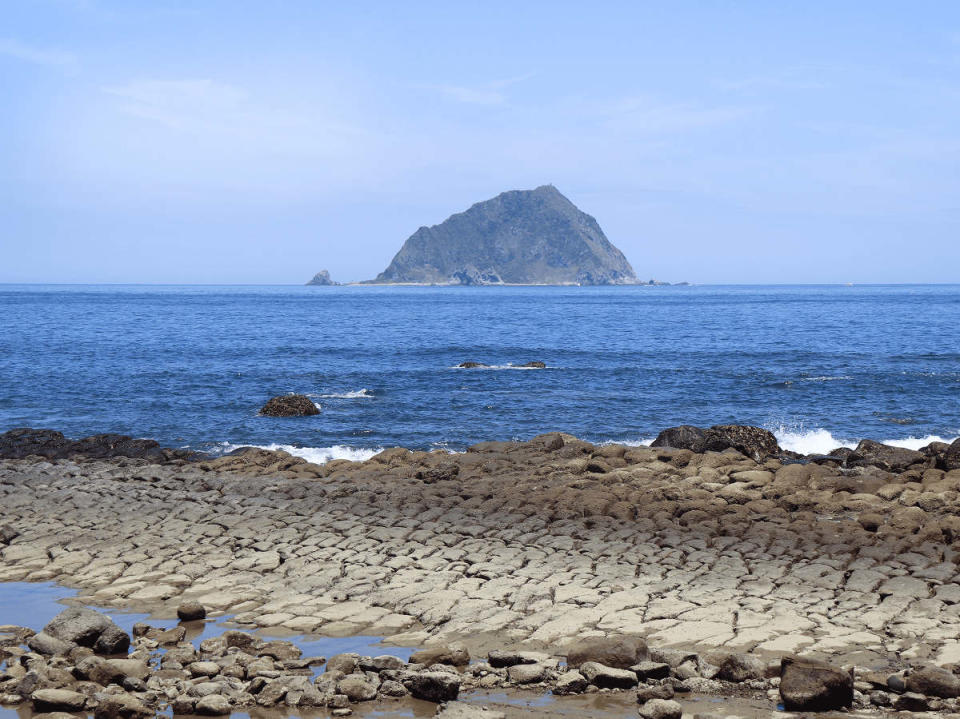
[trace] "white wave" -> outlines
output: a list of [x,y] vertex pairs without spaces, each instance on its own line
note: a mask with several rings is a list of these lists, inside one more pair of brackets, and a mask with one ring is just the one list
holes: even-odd
[[322,464],[337,459],[346,459],[352,461],[366,461],[382,451],[382,448],[371,449],[351,447],[344,445],[335,445],[328,447],[298,447],[291,445],[278,444],[260,445],[239,445],[227,443],[221,443],[225,454],[245,446],[252,446],[271,451],[281,450],[295,456],[301,457],[314,464]]
[[339,393],[335,393],[312,395],[321,398],[351,399],[358,398],[374,398],[374,391],[364,388],[357,391]]
[[619,445],[631,447],[648,447],[651,445],[655,438],[639,438],[641,439],[627,440],[611,440],[603,441],[599,443],[600,446],[611,445]]
[[909,449],[918,450],[933,442],[943,442],[949,444],[956,440],[958,437],[950,438],[946,438],[936,435],[929,435],[921,438],[911,437],[896,439],[880,440],[885,444]]
[[852,376],[827,376],[805,377],[800,378],[796,381],[805,382],[820,382],[843,381],[852,379]]
[[798,429],[791,430],[781,426],[772,430],[781,448],[802,454],[826,454],[835,449],[842,447],[854,448],[858,442],[834,437],[828,430],[820,428],[811,430]]
[[[796,429],[790,429],[783,426],[779,426],[771,430],[776,437],[780,446],[784,449],[804,454],[826,454],[835,449],[842,447],[855,448],[860,441],[836,437],[828,430],[821,428],[807,430],[802,428]],[[923,437],[891,438],[876,440],[886,445],[917,450],[933,442],[951,443],[957,438],[946,438],[936,435],[928,435]]]

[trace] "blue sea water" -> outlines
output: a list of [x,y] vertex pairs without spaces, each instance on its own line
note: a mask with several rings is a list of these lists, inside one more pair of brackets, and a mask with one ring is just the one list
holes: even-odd
[[[480,440],[523,438],[559,429],[592,441],[645,442],[663,428],[678,424],[750,423],[772,428],[786,447],[817,452],[866,437],[917,447],[937,437],[950,440],[960,435],[960,286],[793,286],[428,288],[424,287],[175,286],[72,286],[0,285],[0,430],[23,426],[55,428],[75,437],[108,431],[154,438],[166,445],[217,451],[244,444],[291,447],[314,459],[334,456],[363,457],[384,446],[461,449]],[[260,417],[256,411],[271,395],[304,392],[323,408],[315,417],[283,419]],[[494,365],[490,370],[455,369],[466,359]],[[533,360],[546,361],[548,370],[521,370],[513,366]]]

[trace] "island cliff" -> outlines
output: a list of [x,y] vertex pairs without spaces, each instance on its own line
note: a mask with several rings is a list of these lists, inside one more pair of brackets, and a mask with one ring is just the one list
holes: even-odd
[[491,285],[499,284],[594,285],[635,284],[637,280],[632,268],[622,253],[609,242],[595,219],[581,211],[551,184],[531,190],[505,192],[489,200],[475,204],[464,212],[455,214],[439,225],[422,227],[409,237],[387,268],[372,283]]

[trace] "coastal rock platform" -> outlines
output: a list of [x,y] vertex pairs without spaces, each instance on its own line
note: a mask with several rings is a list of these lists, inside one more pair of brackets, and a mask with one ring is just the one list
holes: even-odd
[[592,444],[554,433],[524,443],[486,442],[460,454],[390,449],[365,462],[333,461],[321,466],[278,452],[257,451],[200,462],[130,458],[49,460],[35,457],[0,461],[0,498],[6,537],[0,545],[0,581],[58,581],[98,604],[144,609],[173,618],[180,603],[198,600],[212,615],[231,614],[238,625],[296,634],[385,636],[396,644],[429,646],[461,641],[475,652],[511,648],[562,655],[585,637],[643,636],[651,646],[768,654],[772,659],[791,653],[886,669],[929,662],[947,666],[960,661],[960,574],[956,542],[960,536],[960,470],[945,471],[922,459],[896,474],[871,465],[848,469],[829,463],[757,462],[731,449],[715,452]]

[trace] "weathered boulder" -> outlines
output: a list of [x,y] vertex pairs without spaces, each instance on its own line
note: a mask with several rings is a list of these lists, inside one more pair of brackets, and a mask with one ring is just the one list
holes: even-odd
[[196,621],[206,619],[206,609],[202,604],[196,601],[187,601],[180,604],[177,609],[177,615],[180,621]]
[[470,369],[487,367],[487,364],[473,361],[465,361],[456,366],[459,368]]
[[845,462],[848,467],[867,466],[876,466],[886,471],[900,472],[915,464],[923,464],[926,460],[925,455],[918,451],[883,444],[866,438],[860,442],[853,452],[847,455]]
[[952,698],[960,696],[960,679],[951,672],[936,666],[927,666],[912,671],[905,677],[905,684],[907,691],[932,696],[944,698]]
[[0,526],[0,544],[4,545],[8,544],[19,535],[19,531],[10,525],[5,523],[4,525]]
[[549,665],[541,663],[534,664],[518,664],[511,666],[507,669],[507,676],[510,681],[516,684],[525,684],[538,683],[546,680],[551,676],[552,670]]
[[413,675],[404,684],[415,698],[438,703],[455,700],[459,694],[461,679],[459,675],[446,672],[424,672]]
[[38,689],[32,693],[31,698],[35,710],[40,712],[57,711],[77,712],[83,710],[86,703],[87,698],[83,693],[62,689]]
[[346,677],[340,680],[337,685],[338,692],[347,696],[352,703],[356,703],[366,701],[370,701],[376,698],[378,689],[378,685],[370,681],[365,675],[353,674]]
[[208,716],[221,716],[231,714],[232,708],[229,699],[222,695],[218,694],[212,694],[201,698],[196,702],[195,709],[196,714]]
[[53,636],[43,631],[27,639],[27,646],[33,651],[43,655],[48,655],[66,654],[77,645],[75,643],[63,640]]
[[543,661],[548,658],[546,655],[538,652],[514,651],[494,650],[488,653],[488,663],[495,668],[501,668],[524,664],[535,664]]
[[88,608],[70,608],[57,615],[44,629],[45,633],[60,640],[91,648],[97,653],[106,654],[114,654],[126,652],[130,644],[130,637],[106,615]]
[[702,451],[713,451],[720,452],[730,448],[738,451],[757,462],[761,462],[770,457],[780,454],[780,448],[774,435],[766,429],[752,426],[736,425],[716,425],[706,430]]
[[647,719],[681,719],[682,713],[682,708],[679,703],[670,699],[661,699],[655,698],[647,701],[640,706],[638,710],[639,715]]
[[649,661],[644,661],[629,667],[630,671],[634,672],[642,682],[649,679],[663,679],[669,676],[670,672],[670,665],[666,663]]
[[642,704],[653,699],[672,699],[675,694],[674,685],[667,683],[656,685],[639,687],[637,691],[637,700],[638,704]]
[[291,394],[280,396],[276,396],[268,400],[266,404],[260,410],[260,415],[275,417],[294,417],[318,415],[320,410],[309,398],[301,394]]
[[552,693],[559,695],[578,694],[586,690],[590,683],[586,679],[578,670],[570,670],[561,674],[557,679]]
[[686,449],[696,452],[702,452],[706,433],[705,429],[690,425],[675,426],[661,431],[651,445],[653,447],[666,447],[678,449]]
[[625,669],[648,659],[649,651],[646,643],[641,637],[602,637],[585,639],[573,644],[568,651],[567,658],[568,667],[577,668],[587,662],[595,662],[612,668]]
[[952,470],[960,469],[960,437],[952,442],[942,455],[942,468],[949,471]]
[[108,695],[101,699],[94,710],[94,719],[151,719],[157,713],[131,694],[119,694],[117,695]]
[[821,661],[801,657],[785,656],[781,661],[780,694],[786,709],[790,711],[829,711],[851,706],[853,701],[853,678],[850,673]]
[[456,643],[424,649],[413,653],[410,658],[410,662],[429,666],[435,664],[443,664],[457,667],[469,665],[470,659],[469,651],[461,644]]
[[728,654],[720,663],[717,677],[722,680],[739,683],[743,681],[764,679],[766,675],[766,665],[760,658],[747,654]]
[[592,684],[600,688],[628,688],[635,687],[638,683],[638,678],[635,673],[627,669],[620,669],[604,665],[597,662],[585,662],[579,668],[580,673]]
[[547,366],[545,362],[539,361],[531,361],[518,366],[523,368],[538,369],[545,369]]

